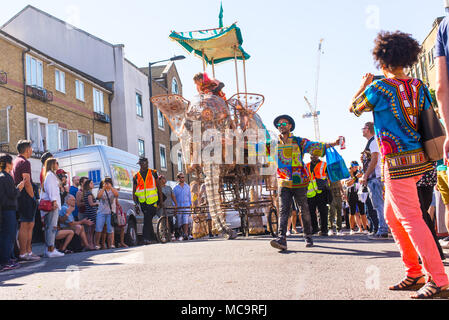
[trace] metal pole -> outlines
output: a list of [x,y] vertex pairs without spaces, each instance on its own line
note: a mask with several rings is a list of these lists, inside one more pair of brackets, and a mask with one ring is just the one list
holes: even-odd
[[204,50],[203,48],[202,53],[203,68],[203,73],[207,72],[206,71],[206,64],[204,56]]
[[214,61],[212,58],[212,70],[213,76],[215,79],[215,70],[214,65]]
[[246,69],[245,57],[243,57],[243,66],[244,78],[245,94],[247,93],[247,84]]
[[235,54],[235,60],[234,58],[235,64],[236,80],[237,89],[237,93],[239,93],[239,86],[238,75],[237,60],[237,52],[235,47],[234,46]]
[[155,146],[154,125],[154,107],[151,100],[153,94],[152,87],[152,73],[151,69],[152,63],[149,63],[148,74],[149,95],[150,107],[151,130],[152,140],[153,161],[153,166],[155,170],[156,168],[156,155]]

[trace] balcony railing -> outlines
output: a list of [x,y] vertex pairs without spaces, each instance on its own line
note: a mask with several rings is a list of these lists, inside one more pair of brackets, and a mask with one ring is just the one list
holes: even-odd
[[7,84],[8,80],[7,82],[7,73],[2,71],[0,71],[0,84]]
[[95,111],[94,114],[94,119],[101,122],[106,123],[110,123],[110,116],[102,112]]
[[27,85],[26,90],[27,96],[40,100],[44,102],[49,102],[53,101],[53,94],[52,92],[40,87]]

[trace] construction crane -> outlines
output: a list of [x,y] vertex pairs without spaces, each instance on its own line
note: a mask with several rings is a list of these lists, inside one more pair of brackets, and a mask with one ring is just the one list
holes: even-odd
[[314,105],[311,104],[307,98],[308,97],[304,97],[305,100],[311,112],[303,115],[303,118],[312,118],[312,116],[314,120],[315,136],[316,141],[320,141],[320,137],[319,124],[318,115],[319,117],[320,113],[318,110],[317,112],[318,89],[319,82],[320,62],[322,53],[322,44],[324,40],[325,39],[320,39],[318,50],[317,65],[317,72],[316,77],[315,90]]

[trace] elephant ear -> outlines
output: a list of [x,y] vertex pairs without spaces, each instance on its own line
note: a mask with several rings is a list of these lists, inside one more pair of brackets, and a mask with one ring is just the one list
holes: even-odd
[[190,102],[181,96],[174,94],[169,95],[161,95],[155,96],[151,98],[151,102],[160,110],[168,122],[170,126],[173,131],[177,136],[181,136],[186,114],[190,104]]

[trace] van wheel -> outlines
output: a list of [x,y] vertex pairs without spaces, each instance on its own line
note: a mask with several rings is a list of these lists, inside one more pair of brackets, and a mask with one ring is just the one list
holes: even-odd
[[128,222],[128,226],[127,231],[125,235],[125,241],[128,246],[136,246],[138,243],[137,231],[136,222],[133,220],[132,220]]

